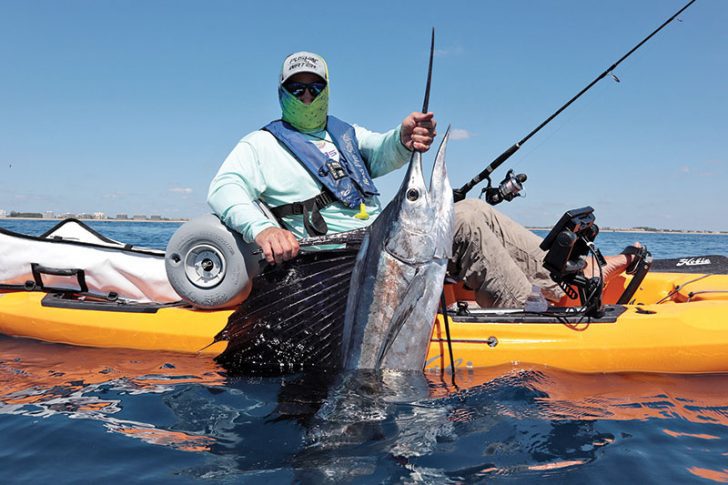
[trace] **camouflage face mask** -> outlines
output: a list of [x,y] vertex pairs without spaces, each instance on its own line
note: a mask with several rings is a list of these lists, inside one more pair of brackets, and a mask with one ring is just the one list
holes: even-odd
[[306,133],[310,133],[320,131],[325,128],[328,110],[329,86],[327,85],[324,89],[308,106],[281,86],[278,90],[280,104],[282,111],[282,119],[301,132]]

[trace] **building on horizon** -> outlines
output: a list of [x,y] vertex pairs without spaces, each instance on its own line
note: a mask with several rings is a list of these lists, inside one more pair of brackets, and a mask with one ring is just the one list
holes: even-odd
[[23,212],[11,211],[9,215],[9,217],[21,218],[32,219],[41,219],[43,218],[43,214],[36,212]]
[[7,217],[7,211],[3,209],[0,209],[0,218],[4,218]]

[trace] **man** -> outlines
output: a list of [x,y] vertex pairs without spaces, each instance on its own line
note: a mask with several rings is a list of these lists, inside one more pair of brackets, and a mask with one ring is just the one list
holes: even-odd
[[[373,179],[405,165],[414,149],[423,153],[429,149],[436,134],[436,123],[433,113],[411,113],[395,128],[381,135],[328,116],[329,76],[327,65],[322,57],[310,52],[298,52],[288,56],[283,63],[278,89],[282,118],[244,137],[225,160],[209,187],[208,204],[227,226],[239,232],[247,242],[257,242],[269,263],[279,263],[295,257],[299,250],[298,239],[307,236],[342,232],[368,226],[382,209]],[[454,254],[448,271],[476,291],[478,303],[484,306],[519,307],[523,305],[534,284],[540,286],[547,299],[556,302],[564,295],[541,266],[544,254],[538,247],[540,238],[479,200],[466,200],[456,204]],[[620,273],[629,263],[629,256],[608,257],[607,273]],[[287,227],[281,228],[263,214],[256,204],[257,199],[264,202]]]

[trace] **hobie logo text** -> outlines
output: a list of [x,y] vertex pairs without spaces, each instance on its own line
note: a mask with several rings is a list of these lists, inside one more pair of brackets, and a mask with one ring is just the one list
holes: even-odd
[[680,258],[676,266],[694,266],[711,264],[710,259],[706,258]]

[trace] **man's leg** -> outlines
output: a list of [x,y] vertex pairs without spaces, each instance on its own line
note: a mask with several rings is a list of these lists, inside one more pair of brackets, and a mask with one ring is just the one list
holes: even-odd
[[527,229],[480,200],[469,199],[456,203],[455,208],[455,225],[454,254],[449,267],[451,274],[464,280],[467,286],[476,290],[477,299],[481,306],[512,307],[522,307],[533,283],[540,286],[548,300],[558,301],[564,293],[551,279],[541,265],[545,253],[539,248],[540,238]]

